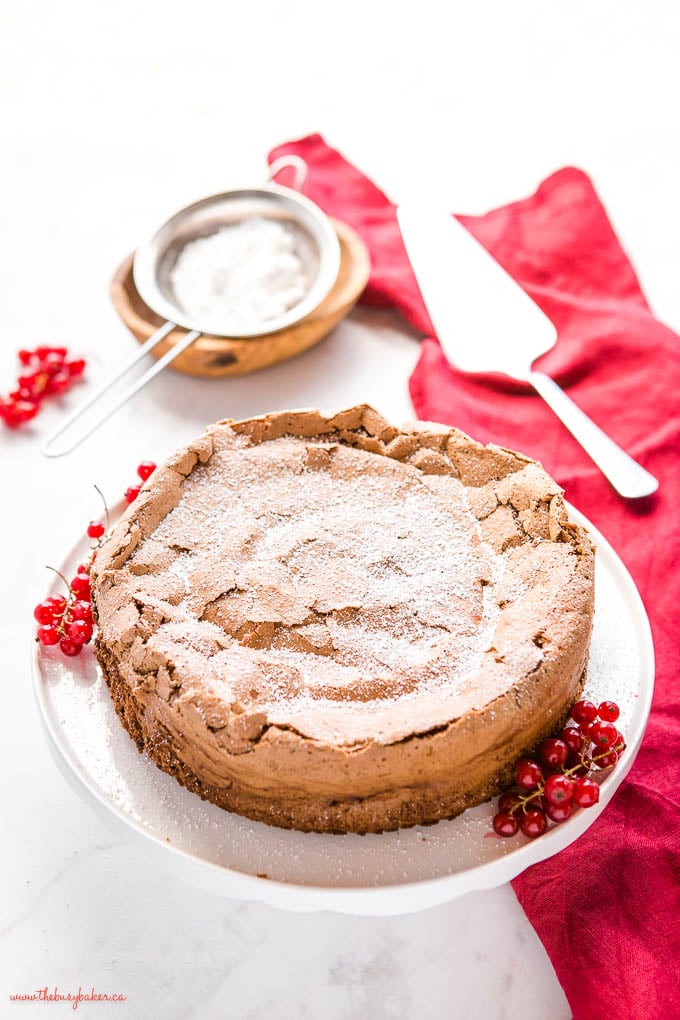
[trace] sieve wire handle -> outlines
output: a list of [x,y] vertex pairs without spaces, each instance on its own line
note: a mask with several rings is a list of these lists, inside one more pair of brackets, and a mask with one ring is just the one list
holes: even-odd
[[136,365],[177,326],[171,322],[166,322],[147,340],[133,356],[129,359],[89,397],[46,439],[41,448],[43,456],[55,458],[71,452],[90,436],[118,410],[138,393],[143,388],[165,367],[202,335],[200,331],[189,331],[182,339],[177,342],[118,398],[115,402],[107,407],[86,430],[76,434],[76,438],[68,445],[54,449],[55,441],[64,435],[84,414],[88,409],[113,388],[116,383]]
[[294,168],[295,174],[294,173],[293,186],[294,190],[301,192],[308,174],[308,166],[304,159],[297,155],[293,154],[283,155],[272,162],[269,167],[268,181],[272,181],[281,170],[288,167]]

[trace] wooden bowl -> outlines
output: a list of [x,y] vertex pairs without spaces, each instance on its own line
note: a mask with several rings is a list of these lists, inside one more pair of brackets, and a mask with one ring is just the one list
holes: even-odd
[[[249,338],[227,338],[203,334],[168,367],[190,375],[205,377],[233,376],[253,372],[301,353],[324,338],[355,304],[367,283],[370,271],[370,258],[365,244],[354,230],[340,221],[332,220],[341,246],[341,263],[337,280],[329,294],[315,310],[296,323],[280,331]],[[119,316],[140,343],[145,342],[164,321],[142,301],[135,286],[132,273],[132,254],[120,265],[113,278],[110,288],[111,300]],[[153,349],[152,356],[158,359],[187,332],[178,327]]]

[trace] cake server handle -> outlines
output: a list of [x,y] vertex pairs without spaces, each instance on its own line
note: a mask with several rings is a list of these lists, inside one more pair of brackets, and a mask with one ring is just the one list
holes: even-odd
[[658,480],[631,457],[620,447],[581,410],[552,378],[538,371],[531,371],[526,378],[584,449],[618,493],[625,498],[635,499],[652,495],[659,487]]
[[52,432],[40,448],[44,456],[56,458],[71,452],[76,448],[144,387],[161,371],[202,335],[200,331],[190,331],[178,341],[115,401],[84,430],[77,434],[75,439],[68,445],[54,449],[55,442],[70,430],[71,426],[75,423],[148,353],[168,335],[177,326],[171,322],[166,322],[108,379]]

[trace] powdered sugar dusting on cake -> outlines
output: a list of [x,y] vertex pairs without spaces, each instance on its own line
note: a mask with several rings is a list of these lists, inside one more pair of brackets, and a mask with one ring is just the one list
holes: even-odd
[[166,650],[183,631],[194,649],[203,632],[210,667],[202,681],[220,698],[265,713],[269,722],[303,726],[330,740],[345,732],[348,720],[355,735],[390,704],[407,714],[418,699],[449,700],[470,681],[491,641],[498,613],[497,587],[506,561],[482,540],[478,524],[467,503],[464,486],[451,476],[437,477],[344,445],[291,438],[216,453],[207,467],[197,467],[184,484],[182,499],[155,530],[154,539],[175,550],[175,559],[153,579],[145,578],[171,606],[172,622],[164,623],[150,640]]

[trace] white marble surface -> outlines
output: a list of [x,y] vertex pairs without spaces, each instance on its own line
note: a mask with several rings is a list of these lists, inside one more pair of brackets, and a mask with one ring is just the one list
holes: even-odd
[[[397,196],[424,184],[462,211],[478,211],[531,190],[542,176],[568,162],[591,171],[660,316],[680,326],[676,233],[680,215],[674,102],[679,90],[680,10],[672,2],[541,2],[447,5],[431,2],[318,4],[307,0],[180,4],[5,1],[0,10],[0,126],[3,142],[0,199],[0,277],[4,286],[0,381],[13,378],[16,347],[63,340],[89,356],[93,382],[134,345],[108,305],[106,287],[115,265],[156,223],[187,200],[260,177],[269,145],[317,129]],[[406,383],[418,345],[393,319],[360,312],[306,357],[248,379],[205,383],[166,374],[84,448],[61,462],[45,462],[38,453],[38,438],[59,415],[46,412],[29,433],[0,436],[3,472],[4,580],[0,626],[3,701],[2,794],[5,808],[0,866],[0,1016],[9,1015],[8,995],[50,985],[124,993],[125,1005],[81,1005],[77,1015],[180,1018],[247,1017],[566,1018],[570,1014],[547,957],[508,888],[471,896],[424,914],[382,920],[284,914],[261,906],[222,901],[165,879],[139,851],[114,838],[65,785],[48,755],[33,706],[28,668],[32,606],[45,588],[44,562],[56,562],[98,507],[91,485],[98,481],[112,501],[130,482],[140,457],[158,458],[212,419],[286,406],[339,405],[367,398],[397,420],[410,416]],[[52,1015],[47,1006],[16,1005],[11,1016]]]

